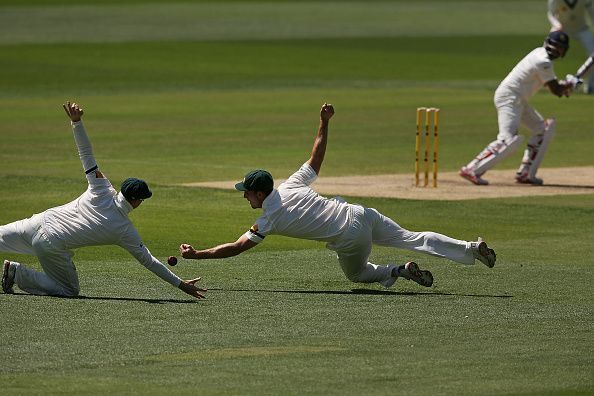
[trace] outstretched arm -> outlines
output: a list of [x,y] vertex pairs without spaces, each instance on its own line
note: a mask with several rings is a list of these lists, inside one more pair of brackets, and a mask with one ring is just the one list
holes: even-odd
[[93,172],[97,178],[105,178],[98,169],[93,153],[91,143],[87,135],[81,120],[84,113],[83,109],[78,104],[68,101],[63,107],[72,124],[74,138],[77,146],[78,151],[85,173],[88,174]]
[[326,150],[329,121],[334,114],[334,107],[330,104],[324,103],[320,112],[320,123],[318,131],[313,147],[311,157],[307,162],[317,174],[319,174]]
[[187,280],[183,280],[175,274],[155,257],[151,253],[147,247],[143,244],[137,231],[133,228],[127,230],[118,244],[126,250],[146,268],[164,281],[178,288],[188,294],[196,298],[205,298],[204,293],[208,290],[196,285],[200,278],[196,278]]
[[197,250],[188,244],[182,244],[179,249],[182,256],[187,259],[217,259],[235,256],[257,245],[257,243],[250,240],[243,234],[236,242],[223,244],[204,250]]

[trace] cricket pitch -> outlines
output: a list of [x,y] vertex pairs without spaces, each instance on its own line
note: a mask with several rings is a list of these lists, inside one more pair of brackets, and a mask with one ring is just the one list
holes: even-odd
[[[414,174],[357,175],[342,177],[320,177],[312,184],[312,188],[324,196],[344,195],[350,196],[397,198],[423,200],[462,200],[492,198],[581,194],[594,194],[594,167],[566,167],[562,168],[546,168],[540,169],[537,176],[544,180],[544,186],[537,186],[517,184],[514,179],[515,170],[491,170],[484,176],[489,182],[489,186],[477,186],[460,177],[456,172],[446,172],[438,174],[438,187],[430,187],[414,187]],[[182,186],[227,189],[233,189],[236,181],[217,181],[207,182],[186,183]],[[284,179],[275,180],[275,186],[279,185]]]

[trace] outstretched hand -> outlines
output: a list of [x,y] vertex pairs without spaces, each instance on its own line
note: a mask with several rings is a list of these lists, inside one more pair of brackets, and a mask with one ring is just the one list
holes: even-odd
[[330,119],[334,114],[334,109],[332,104],[325,103],[322,107],[320,113],[320,119],[326,122],[330,120]]
[[208,290],[205,288],[198,288],[195,284],[202,279],[199,277],[194,279],[188,280],[184,280],[180,283],[179,288],[186,293],[194,297],[199,299],[206,298],[202,292],[206,292]]
[[80,121],[82,116],[84,113],[83,109],[77,104],[76,103],[72,103],[69,101],[65,104],[63,104],[63,107],[67,115],[71,120],[72,122],[76,122]]

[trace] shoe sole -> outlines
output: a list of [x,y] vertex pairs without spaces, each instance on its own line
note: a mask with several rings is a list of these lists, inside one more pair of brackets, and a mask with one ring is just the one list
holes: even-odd
[[[417,264],[413,262],[408,262],[405,266],[406,270],[411,274],[409,279],[423,286],[427,287],[431,287],[433,283],[433,277],[430,271],[424,270],[420,270]],[[428,279],[425,278],[424,275],[428,276]]]
[[13,281],[9,281],[8,276],[10,264],[9,260],[5,260],[3,265],[2,282],[1,280],[2,286],[2,290],[7,294],[13,294],[14,292],[13,287],[14,283],[14,279]]
[[488,185],[488,182],[485,180],[482,182],[477,181],[473,176],[466,173],[460,170],[459,175],[460,176],[466,180],[469,181],[475,185]]

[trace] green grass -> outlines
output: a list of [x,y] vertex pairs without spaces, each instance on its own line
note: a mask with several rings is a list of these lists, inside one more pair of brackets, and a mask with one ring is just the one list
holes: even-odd
[[[80,249],[75,259],[79,269],[84,298],[74,300],[20,295],[0,296],[3,324],[5,361],[2,377],[8,392],[48,388],[51,393],[76,392],[138,392],[154,394],[172,391],[190,392],[199,380],[201,392],[218,394],[233,393],[296,394],[300,393],[355,394],[365,393],[456,394],[570,392],[591,390],[591,338],[592,291],[590,284],[591,260],[583,255],[582,248],[594,243],[590,230],[594,198],[585,196],[566,198],[532,198],[530,206],[518,199],[464,202],[431,202],[364,199],[359,201],[392,216],[404,226],[415,229],[432,229],[469,239],[480,233],[495,242],[500,263],[492,271],[482,266],[464,267],[438,259],[383,248],[374,250],[372,261],[382,263],[415,258],[433,271],[437,283],[427,290],[403,281],[394,290],[386,291],[377,286],[351,284],[343,277],[331,252],[312,242],[272,237],[254,251],[226,261],[181,262],[175,271],[186,278],[201,274],[211,290],[206,301],[194,302],[152,276],[120,249],[107,247]],[[236,193],[156,186],[154,198],[132,215],[152,253],[163,258],[184,241],[204,246],[239,235],[255,215]],[[12,189],[25,208],[36,201],[41,208],[65,197],[74,187],[39,178]],[[471,217],[458,215],[464,210],[477,214]],[[185,220],[189,211],[193,221]]]
[[[178,187],[183,182],[240,179],[247,170],[261,166],[283,179],[309,157],[321,102],[330,101],[337,107],[322,175],[404,173],[413,170],[414,109],[422,104],[442,107],[440,169],[451,172],[467,162],[496,135],[496,115],[492,100],[495,87],[522,55],[540,44],[548,29],[543,1],[436,1],[322,2],[266,1],[185,2],[86,0],[73,4],[59,0],[0,1],[0,225],[72,200],[87,187],[60,103],[72,97],[86,108],[85,122],[100,166],[115,185],[132,175],[149,180],[155,195],[130,215],[148,247],[160,260],[175,252],[182,241],[204,247],[238,238],[258,215],[237,192]],[[185,279],[201,274],[209,298],[197,302],[156,278],[118,247],[91,247],[75,251],[83,297],[75,299],[0,294],[0,389],[7,394],[300,394],[487,394],[560,395],[593,394],[593,263],[587,249],[593,245],[594,194],[585,195],[478,200],[461,202],[358,198],[352,200],[376,208],[410,230],[431,230],[468,240],[483,236],[498,250],[497,267],[465,267],[425,255],[383,248],[374,249],[371,260],[378,263],[417,261],[434,273],[436,285],[428,290],[402,280],[392,289],[350,283],[343,275],[333,253],[317,242],[270,236],[261,246],[229,260],[181,263],[173,270]],[[557,116],[558,131],[545,160],[544,166],[592,166],[591,98],[582,94],[560,100],[543,91],[531,101],[544,116]],[[558,77],[574,71],[584,59],[581,47],[574,45],[567,58],[555,63]],[[514,170],[522,155],[518,152],[499,167]],[[39,268],[34,258],[16,255],[9,257]]]
[[[228,40],[243,40],[350,37],[466,36],[470,33],[483,36],[509,34],[541,33],[548,28],[544,13],[546,9],[540,1],[507,2],[503,7],[500,1],[422,1],[418,2],[388,1],[365,2],[361,1],[285,1],[165,2],[152,1],[140,4],[135,1],[118,4],[106,4],[95,0],[66,7],[50,7],[33,5],[5,7],[0,15],[0,43],[12,44],[37,43],[147,41]],[[542,18],[534,18],[539,13]]]

